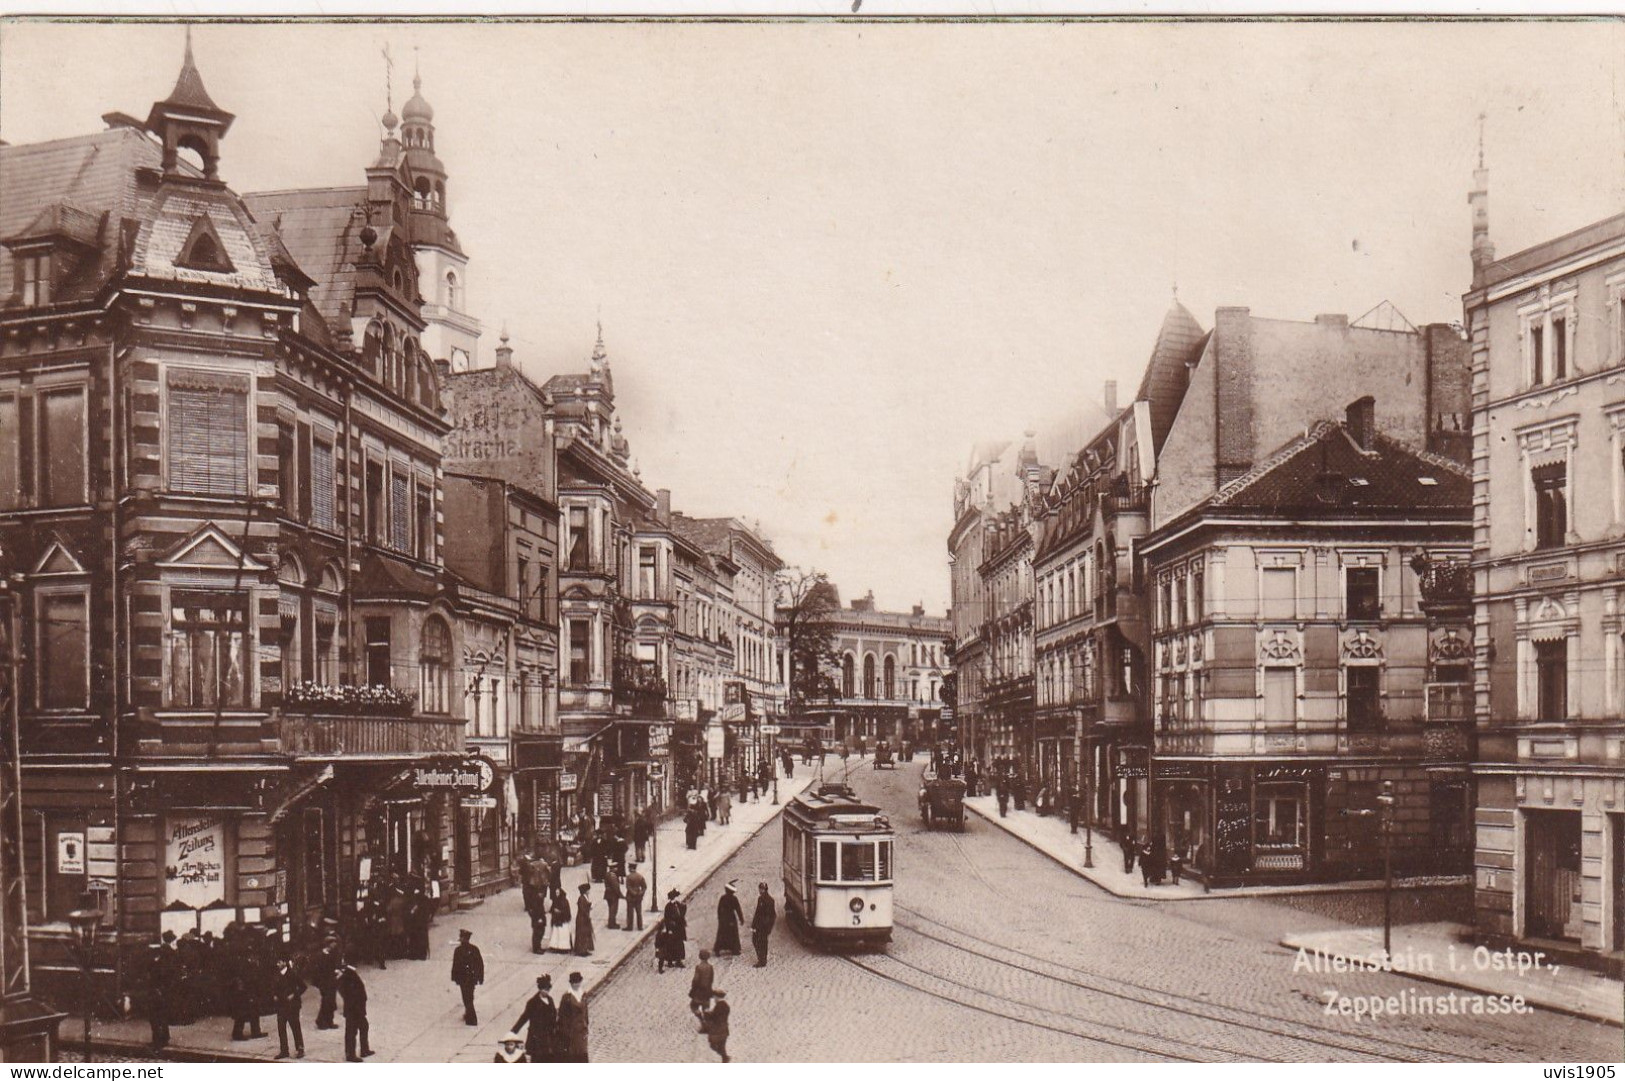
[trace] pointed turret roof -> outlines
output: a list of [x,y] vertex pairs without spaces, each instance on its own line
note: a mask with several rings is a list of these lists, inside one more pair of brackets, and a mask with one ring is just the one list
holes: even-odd
[[227,115],[213,100],[207,91],[194,59],[190,25],[186,29],[183,65],[176,82],[168,98],[161,104],[205,111],[216,114]]
[[1179,409],[1189,381],[1189,368],[1199,357],[1206,333],[1188,309],[1178,300],[1176,295],[1162,322],[1136,398],[1149,403],[1153,449],[1159,451]]

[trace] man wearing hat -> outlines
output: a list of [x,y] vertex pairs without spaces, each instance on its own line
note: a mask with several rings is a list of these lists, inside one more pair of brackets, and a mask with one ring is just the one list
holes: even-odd
[[737,893],[737,880],[728,882],[717,906],[717,930],[713,951],[719,957],[731,955],[738,956],[742,951],[739,929],[744,919],[743,912]]
[[[148,1015],[151,1032],[151,1047],[155,1050],[161,1049],[167,1045],[170,1039],[169,1024],[170,1002],[174,968],[170,960],[171,951],[161,943],[153,943],[150,947],[147,969],[148,985]],[[173,938],[173,932],[164,932],[168,938]]]
[[315,1027],[319,1030],[329,1030],[339,1028],[334,1019],[337,1009],[338,972],[341,965],[337,936],[329,935],[312,961],[311,982],[320,994],[318,1012],[315,1019]]
[[459,986],[463,999],[465,1025],[475,1026],[478,1022],[474,1001],[474,987],[484,981],[484,969],[481,951],[471,942],[472,932],[466,929],[459,931],[460,943],[454,952],[450,980]]
[[288,1037],[291,1028],[297,1058],[305,1057],[304,1043],[300,1019],[302,996],[307,986],[299,976],[291,959],[283,958],[277,962],[275,975],[273,979],[273,998],[277,1020],[280,1049],[275,1058],[284,1059],[289,1058],[289,1046]]
[[752,938],[757,958],[754,967],[766,967],[770,935],[776,923],[776,906],[766,882],[760,882],[756,907],[752,919]]
[[645,878],[639,871],[636,862],[629,865],[624,885],[627,907],[627,930],[635,929],[640,931],[644,929],[642,904],[647,892],[647,883]]
[[710,963],[711,952],[702,948],[699,952],[699,958],[692,975],[689,994],[691,1011],[701,1022],[700,1032],[705,1032],[705,1011],[710,1001],[714,985],[714,966]]
[[556,1032],[558,1012],[550,992],[552,983],[550,975],[545,974],[536,978],[536,993],[527,1000],[523,1012],[513,1026],[509,1036],[516,1039],[521,1028],[529,1024],[525,1047],[530,1061],[534,1063],[556,1061]]
[[[342,998],[345,1021],[344,1042],[346,1061],[357,1062],[374,1054],[369,1042],[369,1027],[367,1015],[367,991],[364,982],[354,965],[346,964],[343,968],[338,981],[338,991]],[[359,1038],[359,1056],[357,1045]]]
[[588,1047],[589,1027],[588,1011],[582,995],[583,978],[581,972],[572,972],[569,977],[570,988],[560,1000],[558,1011],[557,1045],[560,1061],[585,1063],[589,1061]]
[[720,1057],[722,1062],[726,1063],[731,1061],[727,1051],[727,1043],[730,1032],[729,1021],[730,1008],[726,998],[726,992],[720,988],[712,991],[712,1005],[704,1012],[703,1025],[710,1046]]

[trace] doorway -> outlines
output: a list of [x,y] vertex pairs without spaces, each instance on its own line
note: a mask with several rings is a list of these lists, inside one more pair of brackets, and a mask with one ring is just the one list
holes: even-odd
[[1580,811],[1526,811],[1525,935],[1578,941],[1580,936],[1578,895],[1580,886],[1581,819]]

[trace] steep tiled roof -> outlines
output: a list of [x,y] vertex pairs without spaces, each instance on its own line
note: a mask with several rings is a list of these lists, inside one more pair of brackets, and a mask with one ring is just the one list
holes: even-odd
[[317,282],[309,294],[318,312],[334,331],[347,327],[353,306],[356,275],[355,261],[363,249],[358,234],[365,221],[366,188],[358,186],[258,193],[244,195],[244,200],[261,226],[275,233],[281,245],[303,273]]
[[1189,382],[1189,365],[1197,359],[1207,336],[1193,315],[1176,300],[1164,318],[1135,400],[1149,402],[1153,449],[1159,451],[1179,409]]
[[1212,506],[1240,510],[1282,511],[1309,510],[1322,515],[1334,510],[1351,513],[1434,510],[1464,514],[1470,512],[1471,480],[1467,469],[1446,458],[1410,448],[1378,434],[1371,451],[1360,450],[1345,425],[1324,420],[1279,449],[1246,474],[1225,486],[1209,501]]

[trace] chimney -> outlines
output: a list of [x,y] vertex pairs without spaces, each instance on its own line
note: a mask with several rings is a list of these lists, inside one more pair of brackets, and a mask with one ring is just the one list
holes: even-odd
[[1216,309],[1212,343],[1214,389],[1215,479],[1219,487],[1244,474],[1252,467],[1255,448],[1254,407],[1254,364],[1251,316],[1248,307],[1229,306]]
[[1349,324],[1348,315],[1340,313],[1328,313],[1315,316],[1315,323],[1319,326],[1346,330]]
[[663,525],[670,525],[672,516],[671,505],[671,492],[669,488],[661,488],[656,491],[656,518]]
[[495,352],[495,368],[500,369],[510,369],[512,365],[513,350],[509,344],[509,338],[505,328],[500,338],[500,343]]
[[1374,450],[1375,433],[1374,398],[1368,394],[1347,406],[1345,424],[1350,436],[1359,448],[1364,451]]
[[923,604],[917,604],[913,606],[912,612],[915,617],[923,617],[925,614]]
[[1114,417],[1118,411],[1117,396],[1117,380],[1105,380],[1104,385],[1104,395],[1103,402],[1106,412]]

